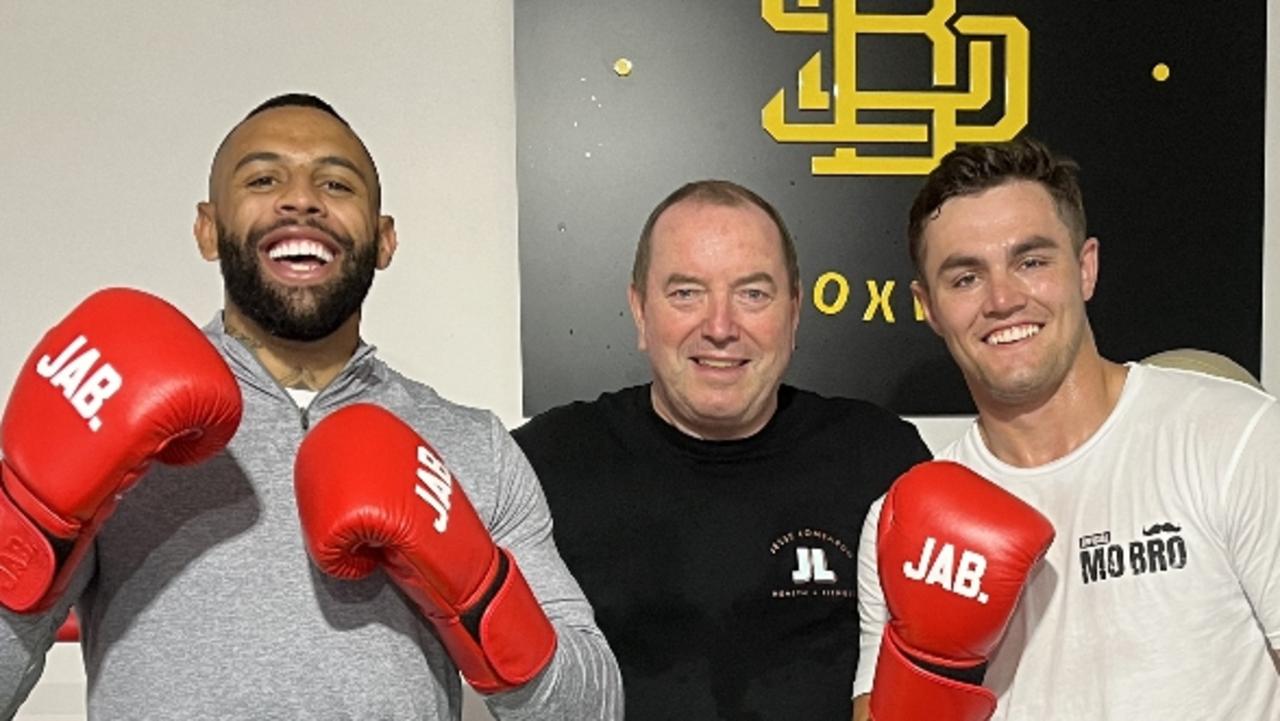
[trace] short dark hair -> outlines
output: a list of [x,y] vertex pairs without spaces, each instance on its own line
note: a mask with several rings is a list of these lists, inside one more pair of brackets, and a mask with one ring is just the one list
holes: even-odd
[[[215,152],[214,157],[216,159],[230,137],[238,127],[251,118],[268,110],[285,107],[296,107],[316,109],[333,117],[346,127],[362,148],[373,171],[373,195],[375,206],[380,207],[381,194],[380,177],[376,163],[364,142],[347,121],[336,110],[331,104],[317,96],[306,93],[292,92],[274,96],[261,103],[244,116],[224,137]],[[210,172],[210,193],[212,196],[212,166]]]
[[241,122],[270,109],[284,107],[300,107],[318,109],[330,115],[350,128],[350,124],[327,102],[319,97],[311,94],[294,92],[275,96],[261,103],[247,114]]
[[739,184],[725,180],[708,179],[686,183],[662,200],[649,215],[643,227],[636,249],[632,272],[632,284],[643,298],[646,291],[645,284],[652,254],[652,235],[654,227],[662,214],[676,204],[686,200],[731,207],[756,206],[770,218],[779,232],[791,294],[799,295],[799,273],[798,260],[794,241],[781,216],[774,206],[756,193]]
[[1039,182],[1051,195],[1058,215],[1070,233],[1074,251],[1078,254],[1085,240],[1086,220],[1081,191],[1077,176],[1080,167],[1071,159],[1053,154],[1045,144],[1029,137],[1001,143],[966,145],[949,152],[928,176],[924,185],[916,195],[909,214],[908,231],[908,250],[919,281],[925,282],[923,271],[923,234],[926,226],[946,201],[954,197],[972,195],[1015,180]]

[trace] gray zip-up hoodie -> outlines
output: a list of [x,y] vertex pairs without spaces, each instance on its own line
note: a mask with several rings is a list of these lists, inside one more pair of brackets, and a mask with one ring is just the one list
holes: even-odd
[[439,451],[498,544],[510,549],[557,632],[558,648],[549,668],[525,687],[485,699],[497,719],[622,719],[622,688],[617,665],[586,601],[554,547],[550,514],[534,472],[494,414],[449,403],[429,387],[405,378],[375,357],[374,347],[362,343],[343,371],[302,411],[245,347],[225,333],[219,316],[204,330],[238,379],[244,402],[243,422],[229,446],[211,460],[189,469],[156,465],[128,492],[102,530],[62,601],[47,614],[21,616],[0,610],[0,718],[11,718],[40,675],[47,650],[72,601],[80,614],[88,687],[88,710],[91,719],[460,719],[461,681],[452,662],[415,606],[380,571],[361,581],[341,581],[322,574],[306,556],[294,500],[292,470],[295,453],[308,427],[338,408],[358,401],[380,404],[410,424]]

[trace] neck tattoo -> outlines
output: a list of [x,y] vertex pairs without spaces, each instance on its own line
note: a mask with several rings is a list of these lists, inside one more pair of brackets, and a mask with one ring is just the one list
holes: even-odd
[[260,349],[264,346],[261,342],[238,330],[233,328],[226,328],[226,334],[242,343],[246,347],[255,351]]

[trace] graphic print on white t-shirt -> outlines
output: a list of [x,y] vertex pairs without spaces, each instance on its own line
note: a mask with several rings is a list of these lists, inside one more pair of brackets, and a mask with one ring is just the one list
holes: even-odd
[[1147,574],[1156,574],[1182,570],[1187,566],[1188,558],[1187,544],[1181,533],[1182,527],[1170,521],[1158,521],[1142,528],[1142,538],[1128,540],[1114,539],[1110,530],[1079,536],[1078,541],[1081,580],[1085,585],[1107,581],[1114,581],[1125,577],[1134,578]]

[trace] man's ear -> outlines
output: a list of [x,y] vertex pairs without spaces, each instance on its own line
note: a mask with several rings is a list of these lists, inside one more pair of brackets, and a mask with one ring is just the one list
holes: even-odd
[[643,295],[641,291],[636,288],[634,284],[628,285],[628,301],[630,309],[637,332],[637,347],[639,351],[647,351],[645,336],[645,322],[643,304]]
[[912,281],[911,286],[911,290],[915,303],[919,305],[929,326],[937,335],[942,336],[933,318],[931,310],[929,288],[919,280],[917,279]]
[[377,241],[378,247],[376,268],[380,270],[386,269],[390,264],[398,245],[398,241],[393,217],[388,215],[381,215],[378,220]]
[[212,261],[217,260],[219,256],[218,252],[216,210],[215,206],[209,201],[198,202],[196,207],[197,213],[193,227],[193,232],[200,254],[205,260]]
[[1079,258],[1080,265],[1082,297],[1086,301],[1090,300],[1095,291],[1098,278],[1099,266],[1100,243],[1096,237],[1089,237],[1084,242],[1081,248]]

